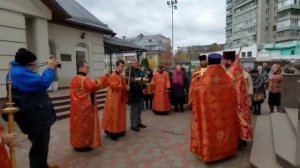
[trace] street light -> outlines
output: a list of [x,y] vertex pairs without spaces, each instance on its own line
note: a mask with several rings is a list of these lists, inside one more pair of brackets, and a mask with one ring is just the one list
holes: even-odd
[[172,1],[167,1],[167,5],[172,8],[172,66],[174,66],[174,38],[173,23],[173,10],[176,9],[177,9],[177,7],[178,1],[176,0],[170,0]]

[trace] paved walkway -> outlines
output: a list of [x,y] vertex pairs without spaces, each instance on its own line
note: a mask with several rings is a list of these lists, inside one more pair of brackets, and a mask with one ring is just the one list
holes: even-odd
[[[139,132],[134,132],[128,129],[126,136],[117,141],[112,141],[103,134],[103,146],[100,148],[88,153],[78,153],[74,152],[69,144],[69,119],[60,120],[52,127],[51,134],[49,162],[51,164],[57,164],[62,168],[148,168],[203,168],[207,167],[216,168],[246,168],[250,167],[249,158],[250,150],[251,146],[241,149],[238,156],[212,164],[205,164],[199,160],[189,151],[190,135],[190,130],[191,112],[179,113],[172,112],[170,115],[162,116],[153,114],[151,111],[146,111],[142,113],[143,121],[149,127]],[[17,154],[18,168],[28,168],[28,151],[31,145],[24,134],[20,134]],[[262,111],[266,111],[266,107],[264,107]],[[128,122],[129,120],[129,112],[128,114]],[[129,121],[127,125],[129,128]]]

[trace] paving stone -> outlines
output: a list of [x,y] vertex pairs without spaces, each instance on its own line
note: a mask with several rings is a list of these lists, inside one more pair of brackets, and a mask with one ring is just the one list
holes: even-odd
[[[129,109],[127,109],[127,125],[128,129],[125,137],[121,138],[117,142],[110,140],[104,133],[102,139],[103,146],[99,149],[86,153],[78,153],[73,150],[69,143],[69,119],[64,119],[56,122],[51,130],[50,151],[48,160],[50,164],[56,163],[63,168],[135,168],[151,168],[155,167],[160,168],[204,168],[208,167],[213,168],[246,168],[250,166],[249,159],[250,147],[241,150],[238,156],[219,162],[210,164],[206,164],[196,158],[189,150],[190,137],[191,113],[189,110],[184,113],[177,113],[173,112],[166,116],[155,115],[149,110],[142,113],[143,123],[149,126],[137,133],[130,130],[129,114]],[[19,138],[19,143],[17,151],[17,157],[18,165],[22,165],[22,168],[28,168],[28,155],[30,144],[26,135],[20,133]],[[102,110],[100,116],[102,116]]]

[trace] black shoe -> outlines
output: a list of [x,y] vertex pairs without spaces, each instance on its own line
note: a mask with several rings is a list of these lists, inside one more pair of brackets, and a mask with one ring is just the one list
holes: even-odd
[[114,141],[118,141],[119,137],[117,134],[110,134],[110,139]]
[[120,133],[119,134],[120,137],[124,137],[126,135],[126,131],[124,131]]
[[138,124],[138,127],[141,128],[147,128],[147,126],[141,123],[142,124]]
[[79,148],[73,147],[73,149],[77,152],[88,152],[93,150],[93,148],[91,147],[87,147]]
[[138,132],[141,130],[137,127],[131,127],[131,130]]
[[239,147],[246,147],[247,145],[247,141],[243,140],[240,139],[239,142]]

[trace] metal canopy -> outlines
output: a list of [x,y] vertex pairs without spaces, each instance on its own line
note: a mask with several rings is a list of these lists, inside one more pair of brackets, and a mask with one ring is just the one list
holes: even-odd
[[105,53],[108,54],[116,54],[120,53],[135,52],[145,52],[148,51],[144,48],[135,44],[129,42],[125,40],[121,39],[117,37],[114,37],[104,36],[104,45]]
[[117,37],[104,36],[103,38],[105,54],[109,54],[110,60],[110,70],[112,70],[112,54],[125,53],[131,52],[136,52],[138,61],[140,60],[140,57],[142,53],[147,51],[146,49],[135,44],[129,42],[125,40],[121,39]]

